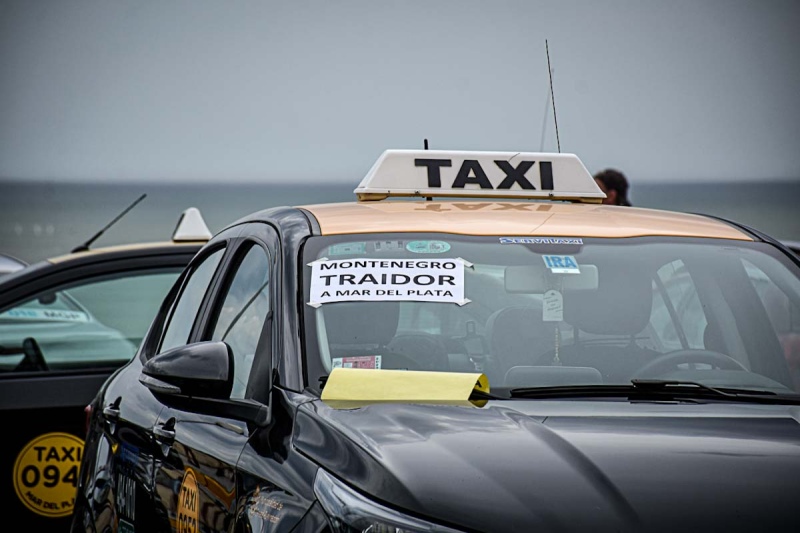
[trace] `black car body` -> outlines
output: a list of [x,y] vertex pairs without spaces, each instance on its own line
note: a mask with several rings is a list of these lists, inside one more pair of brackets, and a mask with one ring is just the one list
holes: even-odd
[[109,376],[132,358],[162,300],[181,272],[210,235],[185,238],[186,227],[179,224],[171,241],[105,247],[72,253],[35,263],[0,279],[0,421],[9,431],[3,442],[3,470],[5,474],[1,485],[6,523],[26,524],[38,531],[66,531],[70,523],[86,426],[86,407]]
[[[484,197],[473,201],[374,202],[274,208],[240,219],[216,235],[196,256],[167,296],[135,358],[108,380],[92,403],[72,531],[370,532],[375,531],[796,531],[800,526],[793,502],[800,484],[800,370],[789,356],[800,302],[800,262],[785,247],[757,231],[708,217],[594,204],[596,185],[562,185],[563,154],[497,154],[427,151],[394,155],[394,179],[413,174],[430,186],[409,185],[399,195],[435,196],[440,182],[451,179],[494,186],[533,181],[518,195],[545,201],[507,200],[517,191],[450,190],[441,192]],[[384,194],[361,183],[361,195]],[[578,200],[576,204],[549,201],[552,197]]]

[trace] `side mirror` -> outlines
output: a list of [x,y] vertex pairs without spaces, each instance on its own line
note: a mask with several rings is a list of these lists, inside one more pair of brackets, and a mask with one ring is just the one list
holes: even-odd
[[174,348],[158,355],[147,361],[144,365],[140,382],[155,392],[167,394],[216,399],[228,399],[232,390],[233,378],[233,354],[229,346],[223,342],[200,342]]
[[234,357],[231,349],[226,343],[219,341],[207,341],[177,347],[155,356],[144,364],[139,380],[145,386],[160,397],[163,402],[179,409],[242,420],[264,428],[271,422],[271,413],[270,406],[250,399],[230,399],[234,374]]

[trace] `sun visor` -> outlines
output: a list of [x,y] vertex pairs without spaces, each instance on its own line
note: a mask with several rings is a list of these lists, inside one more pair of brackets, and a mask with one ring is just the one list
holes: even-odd
[[554,289],[565,291],[586,290],[596,290],[598,286],[598,271],[596,265],[586,264],[578,264],[578,272],[562,273],[555,273],[544,265],[540,266],[535,265],[513,266],[506,267],[504,277],[505,290],[509,293],[538,294],[544,294],[547,290]]
[[484,399],[470,400],[474,391],[488,393],[490,389],[487,377],[480,373],[465,373],[368,369],[336,368],[329,375],[322,392],[321,399],[333,408],[354,408],[376,403],[408,403],[473,406],[482,407],[488,401]]

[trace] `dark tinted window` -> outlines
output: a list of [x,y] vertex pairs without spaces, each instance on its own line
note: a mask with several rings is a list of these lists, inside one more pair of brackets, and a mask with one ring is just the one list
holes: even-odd
[[180,296],[173,308],[161,345],[162,352],[187,343],[200,306],[219,263],[223,255],[224,249],[219,249],[207,257],[196,267],[184,286]]
[[235,374],[232,397],[243,397],[256,348],[265,319],[270,309],[269,286],[269,258],[265,250],[256,245],[249,249],[237,268],[219,312],[211,339],[225,341],[231,348],[235,358]]
[[91,280],[41,292],[29,299],[0,312],[0,341],[4,354],[0,359],[0,367],[4,370],[50,370],[122,364],[133,356],[165,296],[179,275],[179,268],[152,272],[128,272]]

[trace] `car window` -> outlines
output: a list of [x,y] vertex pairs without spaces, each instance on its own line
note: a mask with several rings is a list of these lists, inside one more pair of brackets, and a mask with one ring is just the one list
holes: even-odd
[[744,261],[747,274],[766,310],[770,323],[779,339],[795,386],[800,390],[800,306],[790,300],[790,294],[776,284],[765,272],[749,261]]
[[186,281],[179,297],[173,306],[161,344],[161,352],[187,343],[199,309],[214,274],[222,258],[224,249],[219,249],[208,256],[196,267]]
[[269,256],[263,248],[254,245],[246,253],[236,269],[216,318],[211,340],[226,342],[231,347],[235,360],[234,365],[235,373],[232,397],[243,398],[257,345],[264,322],[270,309],[269,286]]
[[179,268],[154,272],[125,272],[41,292],[15,306],[0,311],[0,344],[3,354],[0,358],[0,366],[4,371],[21,370],[63,370],[124,363],[133,356],[167,292],[179,275]]

